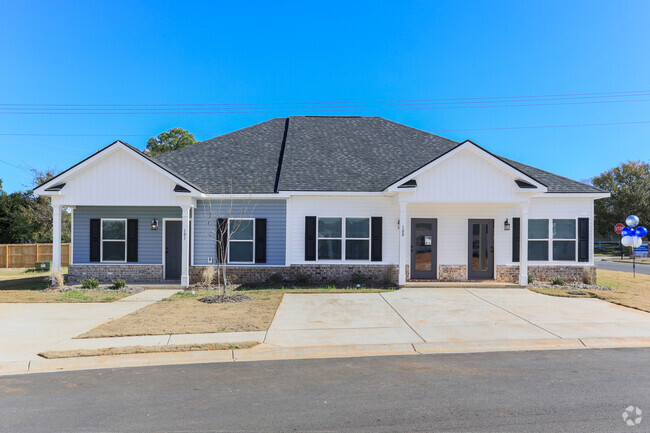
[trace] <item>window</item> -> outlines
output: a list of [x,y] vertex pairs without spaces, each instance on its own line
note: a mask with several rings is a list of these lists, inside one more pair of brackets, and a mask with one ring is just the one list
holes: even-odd
[[243,218],[239,219],[235,218],[228,219],[228,263],[254,263],[254,219],[250,218],[247,219]]
[[340,260],[344,256],[346,260],[370,260],[370,218],[361,218],[353,217],[349,218],[329,217],[319,217],[317,227],[317,254],[318,260]]
[[576,219],[553,219],[553,260],[562,261],[575,261],[576,255]]
[[548,247],[551,246],[552,252],[552,260],[557,261],[576,261],[576,219],[552,219],[552,238],[550,234],[549,226],[550,220],[546,219],[529,219],[528,248],[528,259],[532,261],[548,261],[550,252]]
[[318,218],[317,234],[318,242],[318,259],[322,260],[331,259],[341,259],[342,237],[342,218]]
[[345,248],[345,254],[346,260],[369,260],[370,232],[370,223],[369,218],[346,218],[346,226],[345,233],[346,237]]
[[101,261],[106,262],[126,262],[126,219],[102,219],[101,242]]
[[548,219],[530,219],[528,229],[528,259],[532,261],[547,261],[549,256],[548,251],[549,223]]

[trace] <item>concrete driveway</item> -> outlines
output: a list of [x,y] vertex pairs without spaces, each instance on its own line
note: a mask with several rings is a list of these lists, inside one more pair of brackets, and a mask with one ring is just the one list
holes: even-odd
[[408,288],[393,292],[366,294],[286,294],[268,331],[265,343],[287,347],[366,344],[469,342],[500,340],[530,340],[605,337],[650,337],[650,314],[595,299],[561,298],[538,294],[525,289],[511,289]]
[[89,330],[103,323],[130,313],[174,294],[178,290],[148,290],[110,303],[0,303],[0,362],[17,361],[36,359],[38,353]]

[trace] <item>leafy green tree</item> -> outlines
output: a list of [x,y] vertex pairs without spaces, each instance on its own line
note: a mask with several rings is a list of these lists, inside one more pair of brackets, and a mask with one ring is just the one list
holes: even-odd
[[[0,189],[0,243],[52,243],[52,210],[48,198],[35,196],[31,190],[8,194]],[[62,212],[62,242],[70,242],[71,215],[67,210]],[[33,176],[33,185],[38,185],[54,176],[53,170],[42,172],[32,168]]]
[[607,236],[613,232],[615,223],[624,223],[625,218],[631,214],[637,215],[646,226],[650,225],[650,163],[641,161],[629,161],[592,178],[592,184],[611,193],[609,198],[596,200],[594,205],[595,219],[595,228],[597,233],[603,236]]
[[156,137],[151,137],[148,141],[144,153],[150,156],[157,156],[172,151],[183,148],[196,143],[196,141],[193,135],[187,131],[181,128],[174,128],[161,133]]

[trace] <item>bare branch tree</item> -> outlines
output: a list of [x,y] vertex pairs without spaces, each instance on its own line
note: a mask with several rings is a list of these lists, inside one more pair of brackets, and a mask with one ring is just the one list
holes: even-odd
[[[227,188],[223,188],[221,193],[225,198],[205,199],[205,215],[209,238],[215,247],[215,260],[217,268],[217,289],[224,295],[228,295],[228,290],[233,284],[228,274],[228,241],[238,233],[247,228],[248,224],[255,223],[244,218],[251,218],[255,207],[249,195],[241,199],[233,197],[233,184],[231,179]],[[256,253],[253,250],[253,261]],[[219,222],[225,220],[225,224]]]

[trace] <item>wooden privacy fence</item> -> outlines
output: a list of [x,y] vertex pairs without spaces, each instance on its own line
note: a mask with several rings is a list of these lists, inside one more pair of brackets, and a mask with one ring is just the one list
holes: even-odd
[[[33,267],[37,261],[52,261],[52,244],[0,244],[0,268],[26,268]],[[71,247],[71,243],[63,243],[61,246],[61,266],[68,266],[70,261]]]

